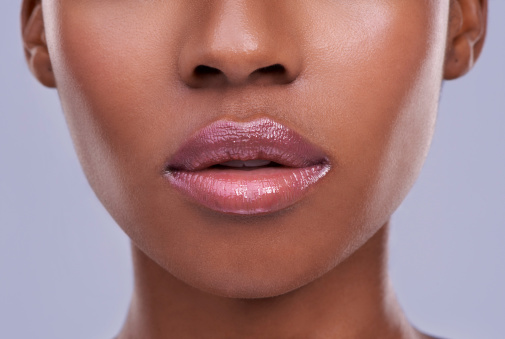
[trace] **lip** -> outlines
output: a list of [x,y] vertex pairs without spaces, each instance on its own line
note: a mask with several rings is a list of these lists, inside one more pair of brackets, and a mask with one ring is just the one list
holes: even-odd
[[[313,185],[328,173],[330,166],[328,158],[324,152],[297,133],[283,125],[268,118],[261,118],[253,121],[241,122],[226,120],[219,120],[199,130],[182,145],[170,159],[165,168],[165,176],[176,189],[195,202],[215,211],[233,214],[261,214],[279,211],[292,205],[304,197]],[[252,169],[220,168],[215,165],[237,160],[244,161],[257,159],[267,160],[277,164],[277,167],[259,167]]]

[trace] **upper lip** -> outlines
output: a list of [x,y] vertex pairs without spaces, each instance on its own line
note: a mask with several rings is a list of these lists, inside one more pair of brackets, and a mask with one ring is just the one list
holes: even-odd
[[328,159],[324,152],[312,144],[299,134],[283,125],[268,118],[261,118],[252,121],[242,122],[237,122],[229,120],[218,120],[199,130],[182,145],[170,159],[166,167],[166,171],[199,171],[218,164],[234,160],[247,160],[262,159],[271,161],[284,166],[299,168],[328,163]]

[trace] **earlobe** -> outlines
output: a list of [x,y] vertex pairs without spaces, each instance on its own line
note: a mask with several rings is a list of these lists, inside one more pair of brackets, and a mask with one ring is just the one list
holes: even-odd
[[444,74],[444,79],[449,80],[463,76],[471,69],[478,58],[482,49],[486,34],[487,18],[487,0],[451,0],[448,37],[446,51]]
[[25,56],[29,67],[33,75],[45,86],[55,88],[56,82],[52,68],[46,41],[42,11],[41,0],[24,0],[21,13],[21,25]]

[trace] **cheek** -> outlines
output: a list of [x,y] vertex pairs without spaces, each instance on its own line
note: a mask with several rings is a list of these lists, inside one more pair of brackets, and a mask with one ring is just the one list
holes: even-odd
[[[447,4],[438,4],[430,2],[406,1],[401,4],[395,2],[379,1],[366,5],[367,11],[362,11],[360,1],[356,1],[356,14],[339,18],[331,17],[326,20],[319,19],[322,25],[308,36],[307,49],[314,51],[308,65],[309,71],[305,80],[310,83],[312,99],[319,107],[311,107],[312,111],[325,112],[321,144],[325,143],[335,157],[335,195],[343,194],[339,181],[347,181],[345,195],[360,205],[359,219],[365,219],[371,228],[379,227],[380,221],[385,222],[403,199],[417,177],[429,149],[436,118],[444,58]],[[325,36],[317,32],[333,32]]]
[[[153,176],[158,176],[167,153],[163,151],[172,141],[171,134],[175,134],[171,124],[177,111],[173,108],[179,106],[178,96],[173,94],[178,84],[174,81],[177,61],[175,57],[180,39],[184,32],[181,18],[191,17],[181,2],[146,2],[141,5],[136,1],[57,1],[45,2],[45,15],[50,18],[48,26],[48,41],[62,104],[77,152],[89,181],[104,204],[127,207],[130,202],[131,190],[142,186],[147,190]],[[178,31],[170,30],[169,27],[179,27]],[[169,13],[180,13],[176,17]],[[166,22],[172,22],[168,28]]]

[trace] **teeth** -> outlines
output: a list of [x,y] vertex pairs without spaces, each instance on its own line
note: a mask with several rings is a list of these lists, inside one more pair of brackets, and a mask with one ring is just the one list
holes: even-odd
[[257,167],[269,165],[271,161],[259,159],[254,159],[256,160],[249,160],[245,161],[235,160],[222,163],[219,165],[230,167],[239,167],[237,168],[244,167]]

